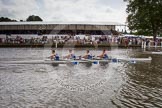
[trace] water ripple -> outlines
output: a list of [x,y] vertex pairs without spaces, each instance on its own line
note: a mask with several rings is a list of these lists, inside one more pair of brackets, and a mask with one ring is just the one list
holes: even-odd
[[[145,107],[147,108],[162,107],[162,70],[161,68],[162,64],[162,60],[161,56],[152,56],[153,60],[152,63],[143,63],[131,64],[127,62],[116,63],[110,63],[106,66],[95,65],[89,66],[84,65],[70,66],[62,65],[53,67],[52,65],[42,65],[38,64],[28,65],[14,65],[0,64],[0,108],[56,108],[109,108],[127,108],[125,107],[134,108],[134,107],[141,108]],[[21,49],[12,49],[0,49],[0,61],[11,60],[26,60],[31,59],[35,60],[43,59],[43,55],[48,55],[51,49],[33,49],[27,48]],[[108,53],[112,56],[129,57],[148,57],[145,55],[141,55],[139,49],[113,49]],[[85,52],[82,50],[77,50],[76,53],[78,54],[82,54]],[[94,50],[94,54],[98,54],[101,50]],[[58,52],[62,52],[61,49],[57,49]]]

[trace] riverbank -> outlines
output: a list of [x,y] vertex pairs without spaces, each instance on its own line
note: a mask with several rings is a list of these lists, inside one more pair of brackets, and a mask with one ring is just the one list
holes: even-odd
[[74,44],[58,44],[57,46],[54,44],[0,44],[0,48],[7,48],[7,47],[11,48],[9,47],[13,48],[30,47],[37,48],[38,47],[39,48],[44,47],[48,47],[57,48],[55,47],[59,48],[68,47],[83,48],[87,48],[92,47],[90,48],[97,47],[141,47],[141,45],[131,45],[127,46],[123,45],[119,44],[121,45],[115,44],[102,44],[94,45],[88,44],[84,45],[78,44],[72,45]]

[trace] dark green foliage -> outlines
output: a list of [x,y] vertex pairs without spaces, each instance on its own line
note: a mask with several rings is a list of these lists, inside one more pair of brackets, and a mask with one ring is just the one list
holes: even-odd
[[0,22],[16,22],[16,20],[13,20],[9,18],[5,17],[0,17]]
[[28,17],[26,21],[44,21],[38,16],[32,15]]
[[130,30],[138,32],[136,33],[138,34],[153,35],[155,40],[156,38],[156,37],[161,31],[162,33],[162,0],[123,0],[128,3],[127,8],[126,10],[128,14],[128,19],[127,17],[128,22],[128,26]]

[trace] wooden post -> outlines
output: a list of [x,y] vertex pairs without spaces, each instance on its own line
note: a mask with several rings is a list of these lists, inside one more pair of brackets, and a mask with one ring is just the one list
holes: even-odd
[[144,43],[142,39],[142,43],[141,48],[143,48],[143,45]]
[[57,38],[56,40],[55,46],[57,49]]
[[144,50],[146,47],[146,41],[144,41]]

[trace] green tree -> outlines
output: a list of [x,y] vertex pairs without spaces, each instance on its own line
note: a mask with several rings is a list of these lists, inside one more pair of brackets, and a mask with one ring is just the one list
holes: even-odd
[[129,29],[138,33],[138,34],[153,35],[155,41],[157,35],[161,32],[162,28],[162,0],[123,0],[128,3],[126,11],[128,14],[128,19],[127,17],[128,25]]
[[33,15],[29,16],[26,20],[27,21],[44,21],[38,16]]
[[16,20],[13,20],[9,18],[5,17],[0,17],[0,22],[16,22]]

